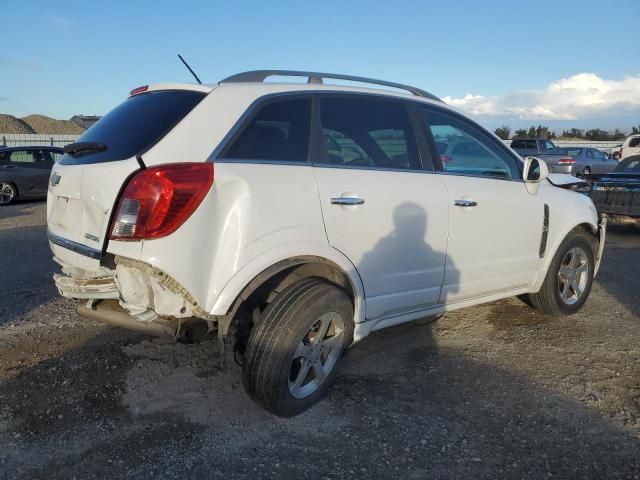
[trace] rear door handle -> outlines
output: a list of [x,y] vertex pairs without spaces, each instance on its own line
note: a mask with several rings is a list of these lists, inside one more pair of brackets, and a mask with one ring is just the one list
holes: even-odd
[[361,205],[365,203],[365,200],[361,198],[357,197],[333,197],[335,198],[331,198],[330,203],[334,205]]
[[459,199],[454,201],[454,205],[456,206],[463,207],[473,207],[477,206],[477,202],[473,201],[474,200],[463,199]]

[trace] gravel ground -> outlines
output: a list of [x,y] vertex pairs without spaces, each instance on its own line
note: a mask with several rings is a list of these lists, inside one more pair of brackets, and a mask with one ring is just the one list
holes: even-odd
[[26,203],[0,209],[0,388],[0,478],[363,478],[421,479],[426,478],[640,478],[640,238],[640,229],[611,228],[604,261],[588,303],[579,315],[567,318],[546,318],[514,298],[449,314],[434,322],[424,320],[378,332],[353,347],[343,362],[337,382],[326,399],[295,419],[283,420],[266,414],[245,396],[236,366],[218,372],[215,343],[187,346],[106,327],[77,317],[73,302],[58,297],[49,278],[54,270],[45,238],[45,204]]

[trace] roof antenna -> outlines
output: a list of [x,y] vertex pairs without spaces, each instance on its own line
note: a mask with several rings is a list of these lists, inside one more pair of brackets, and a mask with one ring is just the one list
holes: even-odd
[[185,66],[193,76],[199,84],[203,84],[202,83],[196,74],[184,59],[179,53],[178,56],[179,58]]

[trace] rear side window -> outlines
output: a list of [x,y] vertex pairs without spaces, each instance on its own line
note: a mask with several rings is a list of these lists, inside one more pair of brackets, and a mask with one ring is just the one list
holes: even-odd
[[10,152],[9,156],[9,160],[10,164],[21,166],[35,166],[36,160],[32,151],[26,150],[18,150]]
[[537,145],[535,140],[513,140],[511,144],[511,148],[517,148],[536,149]]
[[224,159],[280,161],[297,162],[303,163],[308,161],[311,109],[311,98],[306,98],[274,101],[262,107],[225,152],[220,157]]
[[164,91],[153,91],[132,96],[107,114],[82,135],[76,142],[94,142],[106,145],[107,149],[75,157],[65,154],[61,160],[61,164],[80,164],[106,162],[126,159],[143,153],[161,139],[191,111],[204,97],[206,93],[187,90],[168,90]]
[[322,131],[325,142],[325,156],[317,163],[353,167],[369,167],[393,169],[420,169],[420,164],[415,139],[405,107],[402,103],[371,98],[321,97],[320,107]]

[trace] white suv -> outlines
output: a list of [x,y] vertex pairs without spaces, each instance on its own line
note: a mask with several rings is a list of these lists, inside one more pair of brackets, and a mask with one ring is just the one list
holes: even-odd
[[640,155],[640,135],[631,135],[626,138],[620,149],[620,160],[636,155]]
[[[532,157],[524,161],[488,131],[428,93],[409,86],[363,78],[307,72],[261,71],[237,74],[215,85],[161,84],[139,88],[70,146],[52,172],[48,194],[48,236],[55,260],[63,269],[54,279],[61,295],[84,300],[77,309],[80,315],[124,327],[194,341],[214,331],[222,348],[232,348],[242,366],[245,390],[266,409],[280,416],[296,415],[318,401],[334,378],[338,361],[346,348],[375,330],[419,318],[516,295],[527,295],[532,306],[551,314],[572,314],[579,310],[587,299],[602,251],[604,228],[589,197],[551,183],[575,183],[574,177],[548,175],[545,163]],[[308,77],[308,83],[270,83],[263,81],[272,74]],[[324,84],[326,78],[367,82],[373,89]],[[466,145],[459,158],[446,144]]]

